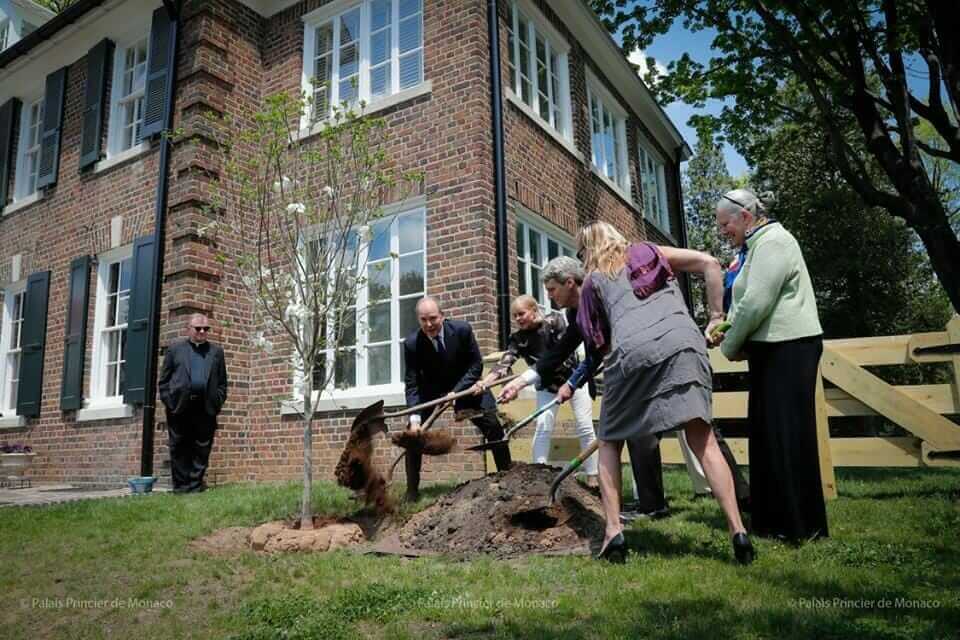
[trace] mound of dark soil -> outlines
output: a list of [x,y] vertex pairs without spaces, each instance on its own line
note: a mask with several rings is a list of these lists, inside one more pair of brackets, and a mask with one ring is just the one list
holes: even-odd
[[416,514],[392,536],[392,552],[441,553],[462,556],[481,554],[501,558],[509,558],[538,554],[588,553],[590,542],[603,539],[603,517],[600,498],[571,478],[566,479],[558,491],[556,504],[550,505],[549,488],[559,469],[540,464],[532,465],[515,463],[513,469],[470,481],[458,487],[427,509]]

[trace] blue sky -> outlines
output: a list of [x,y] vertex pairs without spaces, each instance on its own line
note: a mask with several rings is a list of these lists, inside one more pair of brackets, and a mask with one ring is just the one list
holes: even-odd
[[[681,21],[677,21],[667,33],[655,39],[651,46],[643,52],[643,56],[652,56],[659,65],[665,66],[670,62],[680,58],[683,53],[689,53],[692,58],[699,62],[707,62],[711,53],[710,45],[713,37],[712,33],[707,31],[691,32],[682,27]],[[685,103],[677,102],[667,106],[665,110],[692,149],[697,141],[696,132],[686,125],[691,115],[702,113],[719,113],[724,103],[718,100],[710,100],[703,109],[697,109]],[[724,154],[730,174],[736,176],[744,174],[747,170],[747,163],[731,146],[725,145]],[[640,52],[635,52],[630,57],[631,61],[639,64]]]

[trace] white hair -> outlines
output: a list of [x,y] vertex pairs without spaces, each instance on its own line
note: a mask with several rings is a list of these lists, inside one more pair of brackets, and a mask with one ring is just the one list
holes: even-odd
[[716,212],[723,212],[729,215],[737,215],[745,209],[756,217],[763,217],[769,215],[769,209],[776,201],[775,193],[769,191],[763,192],[759,196],[749,189],[741,188],[726,192],[716,204]]

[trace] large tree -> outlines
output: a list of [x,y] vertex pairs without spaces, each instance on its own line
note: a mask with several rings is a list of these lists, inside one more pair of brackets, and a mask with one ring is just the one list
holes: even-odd
[[[960,103],[960,13],[952,2],[909,0],[682,0],[588,0],[610,31],[620,35],[625,52],[647,48],[654,38],[667,32],[678,19],[691,31],[713,31],[711,59],[703,63],[686,55],[668,65],[668,72],[654,87],[663,103],[678,99],[700,107],[710,98],[734,100],[719,116],[699,116],[699,125],[718,128],[735,147],[744,152],[745,141],[760,130],[785,121],[816,126],[825,133],[830,146],[825,156],[864,202],[900,218],[918,234],[929,255],[931,264],[955,309],[960,310],[960,242],[950,222],[949,207],[931,175],[929,158],[941,159],[954,166],[960,163],[960,128],[957,124]],[[778,99],[784,85],[795,84],[811,96],[801,111]],[[926,124],[935,135],[936,145],[916,134],[918,122]],[[857,145],[837,123],[850,120],[856,123]]]

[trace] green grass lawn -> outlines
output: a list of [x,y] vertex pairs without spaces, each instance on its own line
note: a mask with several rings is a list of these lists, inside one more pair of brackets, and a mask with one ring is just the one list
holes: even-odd
[[[754,541],[760,557],[751,567],[735,566],[719,509],[712,500],[690,498],[690,484],[684,472],[672,468],[664,474],[674,514],[663,521],[634,523],[627,533],[631,546],[641,549],[619,567],[583,558],[535,558],[506,562],[481,559],[470,562],[361,556],[341,551],[329,554],[270,556],[247,551],[227,556],[198,553],[187,547],[190,540],[227,526],[247,526],[292,514],[298,505],[297,485],[231,485],[196,495],[94,500],[52,507],[0,509],[0,638],[229,638],[246,640],[276,638],[646,638],[957,638],[960,624],[960,472],[949,470],[837,470],[840,498],[828,504],[831,538],[797,548],[765,540]],[[317,512],[344,514],[354,507],[347,493],[326,483],[316,489]],[[425,506],[448,486],[428,490],[418,507]]]

